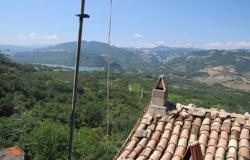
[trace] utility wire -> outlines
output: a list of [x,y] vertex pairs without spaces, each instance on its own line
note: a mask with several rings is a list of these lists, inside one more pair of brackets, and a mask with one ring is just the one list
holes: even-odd
[[109,20],[109,24],[108,39],[108,54],[107,58],[108,63],[107,72],[107,124],[106,128],[107,127],[106,133],[107,141],[107,145],[109,142],[109,119],[110,113],[109,98],[109,87],[110,83],[109,85],[110,75],[110,65],[111,49],[111,35],[112,19],[112,0],[110,0],[110,5]]

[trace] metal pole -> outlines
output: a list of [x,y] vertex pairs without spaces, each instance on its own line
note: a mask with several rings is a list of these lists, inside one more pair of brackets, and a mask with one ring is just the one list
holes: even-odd
[[78,40],[77,44],[76,57],[75,69],[74,78],[73,88],[72,105],[71,119],[70,128],[70,132],[69,147],[68,160],[71,160],[72,158],[72,152],[73,138],[75,123],[75,112],[76,104],[77,88],[78,78],[79,68],[80,56],[81,46],[82,36],[83,20],[84,18],[88,18],[90,17],[86,14],[84,14],[85,2],[85,0],[81,0],[81,9],[80,14],[77,14],[77,15],[79,18],[79,25]]

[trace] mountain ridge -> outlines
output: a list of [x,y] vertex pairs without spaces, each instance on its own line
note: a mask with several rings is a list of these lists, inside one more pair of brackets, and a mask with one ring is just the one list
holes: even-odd
[[[185,48],[181,48],[179,51],[178,48],[173,48],[164,46],[160,46],[157,48],[146,48],[142,49],[132,48],[125,48],[119,47],[112,45],[111,48],[111,59],[114,64],[122,66],[125,69],[129,69],[133,71],[137,68],[142,68],[145,66],[153,66],[161,64],[163,59],[167,58],[169,51],[169,56],[176,55],[181,55],[193,51],[193,49]],[[19,52],[14,53],[13,58],[19,61],[38,63],[54,64],[65,65],[72,65],[74,64],[76,45],[76,41],[67,42],[42,48],[37,48],[31,51],[27,51]],[[91,41],[83,41],[82,46],[81,62],[81,66],[90,66],[103,67],[107,65],[107,60],[108,44],[103,42]]]

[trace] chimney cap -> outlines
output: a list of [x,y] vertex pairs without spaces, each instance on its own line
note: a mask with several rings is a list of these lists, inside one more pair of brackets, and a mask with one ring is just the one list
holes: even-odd
[[151,105],[165,107],[166,101],[167,103],[168,93],[168,89],[167,82],[164,75],[160,75],[157,81],[156,82],[155,87],[153,88],[151,100]]
[[156,82],[154,89],[160,90],[167,91],[168,86],[167,85],[167,81],[166,83],[165,76],[164,75],[160,75],[157,81]]

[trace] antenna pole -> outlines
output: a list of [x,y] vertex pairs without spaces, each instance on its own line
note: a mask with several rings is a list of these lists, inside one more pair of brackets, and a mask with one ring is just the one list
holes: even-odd
[[83,19],[85,18],[89,18],[89,15],[85,14],[84,13],[85,4],[85,0],[81,0],[81,9],[80,14],[75,15],[79,17],[79,27],[78,38],[76,54],[75,72],[74,75],[73,91],[72,102],[71,121],[70,126],[70,134],[69,145],[68,160],[71,160],[72,158],[72,153],[73,137],[75,125],[75,113],[76,103],[77,89],[78,79],[79,71],[80,57],[81,45],[82,37]]

